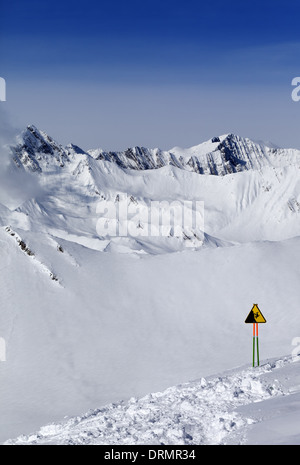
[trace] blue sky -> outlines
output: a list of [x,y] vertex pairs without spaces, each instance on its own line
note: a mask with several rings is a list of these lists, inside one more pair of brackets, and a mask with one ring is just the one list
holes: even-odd
[[25,124],[32,123],[43,129],[63,144],[71,141],[85,148],[98,147],[114,150],[139,145],[168,149],[175,145],[188,146],[197,144],[215,135],[231,132],[257,139],[271,140],[280,145],[300,147],[299,124],[300,104],[291,100],[291,78],[300,75],[300,30],[298,24],[300,13],[300,1],[202,1],[136,0],[120,1],[35,1],[13,0],[9,2],[0,1],[1,24],[0,37],[0,75],[7,81],[7,102],[1,103],[13,123],[22,129]]

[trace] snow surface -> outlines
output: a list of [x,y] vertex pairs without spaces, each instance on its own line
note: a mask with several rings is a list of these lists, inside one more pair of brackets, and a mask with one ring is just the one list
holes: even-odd
[[53,444],[64,445],[185,445],[253,444],[295,445],[300,443],[299,409],[300,405],[300,381],[299,362],[294,364],[291,356],[276,360],[266,361],[260,367],[235,369],[217,376],[213,376],[169,388],[162,392],[152,393],[138,399],[133,397],[126,402],[117,402],[89,412],[85,415],[72,418],[61,423],[44,426],[36,433],[7,441],[5,445],[49,445]]
[[[220,443],[256,441],[299,441],[299,432],[293,433],[299,408],[297,363],[291,363],[288,356],[295,348],[291,342],[299,336],[300,180],[298,151],[268,148],[237,136],[221,138],[234,158],[245,162],[241,171],[227,172],[231,165],[222,158],[222,152],[202,154],[205,172],[207,160],[220,160],[218,175],[204,174],[168,163],[154,169],[121,167],[110,157],[99,159],[73,145],[64,148],[36,128],[29,128],[12,154],[20,172],[29,173],[38,186],[30,197],[27,190],[20,201],[20,188],[14,206],[0,204],[0,336],[6,340],[6,362],[0,362],[0,439],[2,443],[22,435],[17,441],[76,442],[103,441],[136,443],[145,441],[159,443]],[[166,237],[129,236],[124,237],[98,236],[99,203],[105,207],[111,202],[134,204],[143,212],[152,202],[152,201],[204,201],[204,230],[181,227],[177,238],[170,229]],[[259,327],[262,368],[252,370],[252,327],[243,323],[253,304],[257,302],[268,322]],[[131,151],[139,163],[148,151]],[[84,422],[90,423],[92,434],[84,434]],[[261,430],[260,418],[266,418],[266,435]],[[141,218],[135,217],[131,225],[137,231]],[[113,220],[108,210],[104,215],[108,223]],[[98,413],[82,415],[91,409],[99,409]],[[71,418],[65,426],[60,423],[66,416]],[[125,417],[124,429],[116,430]],[[234,392],[238,388],[244,391],[235,397]],[[6,174],[14,179],[13,168]],[[168,434],[168,420],[173,425]],[[49,424],[37,434],[30,434]],[[278,361],[284,353],[288,358]]]

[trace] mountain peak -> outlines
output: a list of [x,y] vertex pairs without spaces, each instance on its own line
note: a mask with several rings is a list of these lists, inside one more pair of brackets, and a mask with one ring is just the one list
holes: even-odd
[[68,157],[65,149],[53,139],[45,132],[40,130],[35,125],[31,124],[26,127],[26,128],[21,134],[18,139],[18,143],[16,146],[11,148],[13,153],[13,158],[17,166],[22,166],[30,171],[42,172],[46,165],[53,164],[53,161],[61,166],[67,161]]
[[15,164],[31,171],[47,171],[63,167],[71,161],[82,160],[82,154],[93,158],[99,162],[103,161],[115,164],[122,169],[126,169],[142,171],[157,169],[170,165],[180,169],[201,174],[222,176],[233,173],[251,169],[258,169],[267,165],[277,166],[278,163],[292,164],[299,159],[299,151],[279,149],[266,144],[241,137],[233,133],[229,133],[214,137],[198,145],[186,148],[175,147],[167,152],[159,149],[151,149],[140,146],[131,147],[121,152],[107,152],[99,149],[86,151],[71,143],[64,147],[31,123],[23,132],[19,140],[19,144],[13,148]]
[[69,143],[66,147],[66,149],[68,152],[69,153],[81,154],[82,155],[88,154],[88,153],[75,144]]
[[40,132],[38,128],[33,124],[28,124],[26,129],[32,132]]
[[22,135],[24,140],[29,138],[33,143],[37,144],[37,141],[44,142],[54,142],[52,138],[48,136],[46,132],[39,130],[35,125],[31,124],[26,127],[26,128]]

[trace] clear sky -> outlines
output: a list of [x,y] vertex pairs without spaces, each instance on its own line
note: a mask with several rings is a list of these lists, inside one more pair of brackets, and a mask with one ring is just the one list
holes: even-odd
[[185,147],[197,144],[213,136],[230,132],[256,139],[269,140],[286,147],[300,147],[300,102],[292,102],[292,78],[300,75],[300,0],[223,1],[177,0],[80,1],[0,0],[0,76],[6,79],[8,101],[0,103],[13,124],[21,129],[28,124],[34,124],[64,144],[72,142],[86,149],[100,147],[110,150],[117,150],[136,145],[169,149],[176,145]]

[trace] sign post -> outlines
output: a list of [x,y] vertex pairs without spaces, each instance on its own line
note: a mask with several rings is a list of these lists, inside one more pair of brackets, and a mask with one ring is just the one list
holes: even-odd
[[256,344],[257,362],[257,366],[259,366],[259,352],[258,331],[258,323],[266,323],[266,320],[260,310],[257,304],[253,304],[253,306],[247,317],[245,321],[245,323],[252,323],[253,325],[253,367],[255,367],[255,346]]

